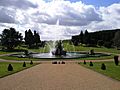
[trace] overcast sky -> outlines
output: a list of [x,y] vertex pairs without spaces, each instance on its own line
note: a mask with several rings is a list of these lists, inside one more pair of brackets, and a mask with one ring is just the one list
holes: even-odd
[[[16,28],[16,30],[20,32],[24,35],[25,30],[28,30],[29,28],[33,31],[36,30],[40,35],[42,40],[64,39],[68,39],[71,38],[72,35],[76,35],[80,33],[81,30],[86,30],[86,29],[91,32],[101,30],[109,29],[113,29],[120,28],[120,1],[118,0],[0,0],[0,33],[2,33],[2,31],[4,28],[8,28],[12,27]],[[56,25],[57,21],[60,25]]]

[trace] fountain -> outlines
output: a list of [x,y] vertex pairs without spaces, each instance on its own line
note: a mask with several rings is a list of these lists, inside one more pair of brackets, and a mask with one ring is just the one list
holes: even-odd
[[53,55],[57,55],[61,56],[62,55],[66,55],[66,51],[63,50],[62,41],[58,41],[57,45],[56,46],[54,51],[52,51],[52,52]]
[[[29,57],[27,56],[34,58],[41,58],[39,59],[44,58],[49,58],[47,59],[52,58],[53,60],[53,58],[57,59],[55,58],[63,58],[61,59],[66,58],[78,58],[93,57],[106,56],[109,54],[95,53],[94,54],[94,50],[91,50],[90,53],[86,52],[79,52],[71,51],[73,52],[69,51],[65,51],[63,48],[63,43],[62,43],[60,35],[57,34],[61,33],[61,30],[59,33],[57,29],[54,33],[54,35],[57,35],[55,36],[57,39],[53,41],[52,40],[52,44],[50,43],[51,44],[47,43],[47,45],[48,45],[50,49],[49,53],[44,53],[46,52],[40,53],[29,53],[29,55],[21,54],[14,54],[16,55],[13,54],[12,56],[23,58],[21,57],[25,58],[23,57]],[[59,19],[58,19],[55,26],[56,28],[60,27],[59,23]],[[28,52],[24,52],[27,54],[28,54]]]

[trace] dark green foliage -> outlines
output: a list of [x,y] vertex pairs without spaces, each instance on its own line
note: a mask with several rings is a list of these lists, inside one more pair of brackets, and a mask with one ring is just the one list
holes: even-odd
[[118,48],[120,48],[120,31],[117,31],[115,34],[115,36],[113,40],[114,41],[114,45]]
[[38,44],[41,43],[39,34],[35,31],[34,32],[34,42],[36,47],[38,47]]
[[111,48],[112,44],[112,42],[108,42],[108,41],[104,43],[104,46],[107,48]]
[[90,55],[94,55],[95,53],[94,54],[94,49],[93,49],[91,50],[90,51]]
[[114,56],[114,59],[115,65],[118,65],[119,63],[118,57],[120,56]]
[[30,63],[32,66],[33,62],[32,59]]
[[103,63],[102,62],[101,68],[102,70],[106,70],[106,65]]
[[41,43],[40,37],[38,33],[35,31],[34,30],[34,35],[30,29],[27,31],[26,29],[25,34],[25,44],[29,46],[29,48],[33,48],[34,47],[38,48],[38,47]]
[[24,67],[26,67],[26,63],[24,61],[23,66]]
[[98,40],[97,44],[101,47],[102,46],[104,45],[104,41],[102,40]]
[[28,50],[25,50],[24,52],[27,57],[29,54]]
[[8,71],[13,71],[13,67],[10,63],[8,66]]
[[28,32],[26,29],[25,34],[25,44],[29,46],[30,49],[34,43],[34,36],[31,30],[29,28]]
[[79,44],[79,36],[72,36],[72,40],[71,40],[75,46],[78,46]]
[[84,59],[84,64],[86,64],[86,61]]
[[84,35],[82,30],[79,36],[79,43],[83,43],[83,41]]
[[22,43],[22,37],[21,33],[18,32],[14,29],[16,28],[11,28],[9,29],[4,29],[1,35],[1,42],[2,46],[6,47],[8,50],[14,49],[14,48]]
[[[83,40],[84,38],[83,43],[84,45],[85,43],[87,47],[88,46],[96,47],[97,43],[99,46],[103,46],[103,45],[108,48],[111,48],[113,46],[113,42],[114,38],[113,40],[115,33],[120,30],[120,29],[116,29],[114,30],[105,30],[96,32],[88,33],[87,29],[85,32],[85,34],[83,34]],[[72,36],[72,40],[70,40],[74,43],[73,44],[77,46],[77,44],[78,46],[80,42],[81,44],[81,39],[80,35],[81,37],[80,33],[79,35]],[[118,44],[118,42],[116,42],[118,46],[116,47],[120,46],[120,44]],[[116,34],[116,38],[119,36],[120,36],[120,35],[117,35]],[[118,39],[115,39],[117,41]],[[115,45],[115,42],[114,43]]]
[[93,66],[93,64],[91,60],[90,62],[90,66]]

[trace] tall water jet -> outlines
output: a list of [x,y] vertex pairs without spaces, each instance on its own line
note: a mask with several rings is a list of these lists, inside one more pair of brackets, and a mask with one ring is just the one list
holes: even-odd
[[[59,34],[58,36],[56,32],[54,32],[54,36],[55,35],[57,35],[57,38],[53,41],[51,50],[50,51],[50,56],[52,52],[52,55],[57,55],[61,56],[62,55],[66,55],[66,51],[63,50],[62,40],[61,42],[60,38]],[[59,18],[56,23],[56,27],[59,27]],[[55,36],[55,37],[56,37],[56,36]]]

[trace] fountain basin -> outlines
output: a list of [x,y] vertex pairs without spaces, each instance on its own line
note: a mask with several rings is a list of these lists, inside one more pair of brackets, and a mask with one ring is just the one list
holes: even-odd
[[88,54],[88,52],[67,52],[66,55],[53,55],[50,53],[30,53],[29,56],[27,56],[23,54],[13,54],[9,56],[12,56],[22,58],[28,57],[42,59],[46,58],[49,59],[53,59],[51,58],[56,59],[54,58],[58,59],[61,58],[59,59],[63,58],[61,59],[68,59],[66,58],[70,59],[69,58],[75,59],[73,58],[83,58],[96,57],[107,56],[111,56],[109,54],[101,53],[96,53],[93,55]]

